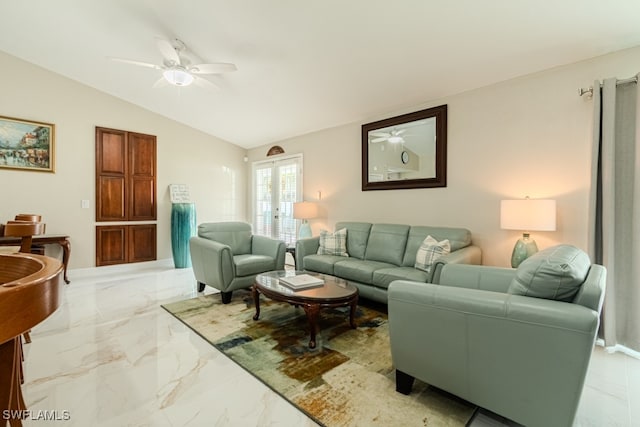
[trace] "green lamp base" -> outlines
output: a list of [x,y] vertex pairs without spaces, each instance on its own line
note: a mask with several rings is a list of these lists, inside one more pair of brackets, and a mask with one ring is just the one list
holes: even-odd
[[307,222],[303,222],[300,227],[299,232],[299,239],[311,238],[312,236],[312,231],[309,223]]
[[538,250],[535,240],[531,239],[529,233],[523,233],[523,237],[517,241],[512,254],[511,261],[511,267],[516,268],[526,259],[537,252]]

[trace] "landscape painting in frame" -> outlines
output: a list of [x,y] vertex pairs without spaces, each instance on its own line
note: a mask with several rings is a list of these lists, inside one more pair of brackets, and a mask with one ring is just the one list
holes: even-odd
[[33,171],[54,172],[54,140],[55,126],[50,124],[0,116],[0,168],[20,169]]

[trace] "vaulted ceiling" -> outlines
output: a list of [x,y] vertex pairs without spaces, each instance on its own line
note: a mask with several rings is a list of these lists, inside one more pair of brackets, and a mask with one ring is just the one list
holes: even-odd
[[[131,0],[0,0],[0,50],[245,148],[249,148],[317,130],[353,122],[522,75],[640,45],[640,0],[569,0],[553,1],[527,0],[466,0],[446,1],[422,0]],[[220,88],[216,90],[198,85],[153,87],[161,76],[160,70],[111,61],[107,57],[121,57],[161,65],[162,57],[156,46],[156,37],[183,40],[194,62],[228,62],[236,64],[238,71],[206,77]]]

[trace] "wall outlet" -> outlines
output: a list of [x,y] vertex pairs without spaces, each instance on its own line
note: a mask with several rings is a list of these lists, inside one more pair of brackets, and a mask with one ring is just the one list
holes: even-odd
[[89,200],[81,200],[81,207],[84,209],[89,209],[90,205],[90,204]]

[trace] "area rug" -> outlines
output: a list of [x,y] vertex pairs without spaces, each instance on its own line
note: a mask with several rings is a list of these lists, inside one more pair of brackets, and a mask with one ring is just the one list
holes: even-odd
[[231,304],[222,305],[218,293],[164,305],[165,309],[246,370],[320,424],[328,427],[359,426],[464,426],[472,416],[475,408],[467,402],[416,380],[412,393],[407,396],[395,392],[395,377],[389,347],[387,315],[372,304],[368,306],[359,305],[356,314],[357,329],[350,329],[347,308],[321,310],[316,350],[308,349],[309,331],[304,309],[262,298],[260,320],[252,320],[255,310],[249,291],[234,291]]

